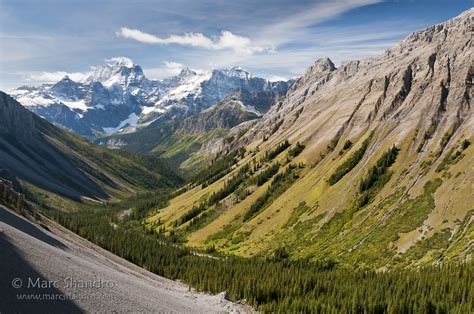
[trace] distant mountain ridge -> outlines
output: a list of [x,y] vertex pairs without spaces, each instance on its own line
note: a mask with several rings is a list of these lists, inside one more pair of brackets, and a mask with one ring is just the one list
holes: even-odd
[[253,75],[239,67],[201,72],[194,71],[184,67],[179,75],[160,80],[153,80],[146,77],[141,67],[128,58],[118,57],[110,59],[106,65],[97,68],[81,81],[77,82],[66,76],[55,84],[45,84],[38,86],[23,86],[11,91],[11,95],[24,106],[53,123],[90,139],[118,133],[130,133],[149,125],[158,119],[166,119],[170,116],[188,117],[218,103],[237,90],[243,90],[249,93],[285,94],[291,82],[273,82]]

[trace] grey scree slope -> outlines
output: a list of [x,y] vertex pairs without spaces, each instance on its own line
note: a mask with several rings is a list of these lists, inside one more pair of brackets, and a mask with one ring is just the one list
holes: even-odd
[[[108,252],[50,221],[46,222],[48,230],[23,218],[5,207],[0,207],[0,313],[23,312],[63,313],[90,312],[165,312],[193,313],[228,312],[247,312],[246,308],[224,299],[223,294],[213,296],[187,290],[188,286],[158,276],[126,261]],[[18,301],[16,296],[21,294],[36,295],[66,295],[73,296],[74,300],[44,300]],[[52,281],[56,281],[56,287],[43,288],[28,286],[28,278]],[[22,279],[22,288],[15,289],[12,284],[16,277]],[[95,283],[101,287],[80,288],[81,284]],[[72,287],[74,282],[77,287]]]

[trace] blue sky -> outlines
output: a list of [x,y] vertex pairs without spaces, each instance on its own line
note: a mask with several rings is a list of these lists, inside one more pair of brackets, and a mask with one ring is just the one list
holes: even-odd
[[239,65],[257,75],[273,79],[294,77],[298,76],[319,57],[328,56],[337,64],[344,60],[359,59],[381,53],[415,30],[447,20],[474,6],[474,0],[259,0],[230,1],[186,0],[162,1],[140,0],[119,1],[95,0],[0,0],[0,90],[6,90],[26,84],[37,84],[59,80],[66,72],[74,79],[79,79],[94,66],[100,66],[108,59],[119,56],[129,57],[142,66],[147,76],[158,79],[177,73],[183,65],[196,69],[222,68]]

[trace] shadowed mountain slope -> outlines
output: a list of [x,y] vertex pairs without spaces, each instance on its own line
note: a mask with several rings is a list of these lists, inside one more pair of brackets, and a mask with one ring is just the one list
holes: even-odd
[[107,150],[93,145],[86,140],[55,127],[43,119],[38,117],[23,107],[11,97],[2,92],[0,96],[0,174],[6,179],[17,179],[55,193],[72,198],[88,197],[98,199],[107,199],[111,194],[122,193],[130,193],[141,190],[172,186],[178,181],[160,160],[150,157],[137,157]]

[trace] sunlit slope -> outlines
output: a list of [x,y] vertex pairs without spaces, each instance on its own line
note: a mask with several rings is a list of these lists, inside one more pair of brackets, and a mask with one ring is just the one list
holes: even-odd
[[[474,9],[450,21],[415,33],[381,56],[363,61],[348,62],[336,69],[329,59],[319,59],[294,85],[286,97],[240,138],[231,143],[229,147],[246,146],[246,154],[235,157],[232,173],[222,173],[218,181],[196,186],[172,200],[169,207],[160,210],[147,221],[159,230],[185,237],[191,245],[210,247],[243,255],[267,254],[282,246],[294,257],[308,257],[316,259],[333,259],[345,264],[357,266],[414,265],[450,259],[468,259],[472,254],[474,199],[473,139],[474,127],[472,101],[473,75],[471,23]],[[278,174],[274,173],[261,186],[255,183],[258,177],[278,161]],[[298,154],[294,154],[298,141],[306,147]],[[288,140],[291,146],[278,150]],[[214,165],[206,170],[211,173]]]

